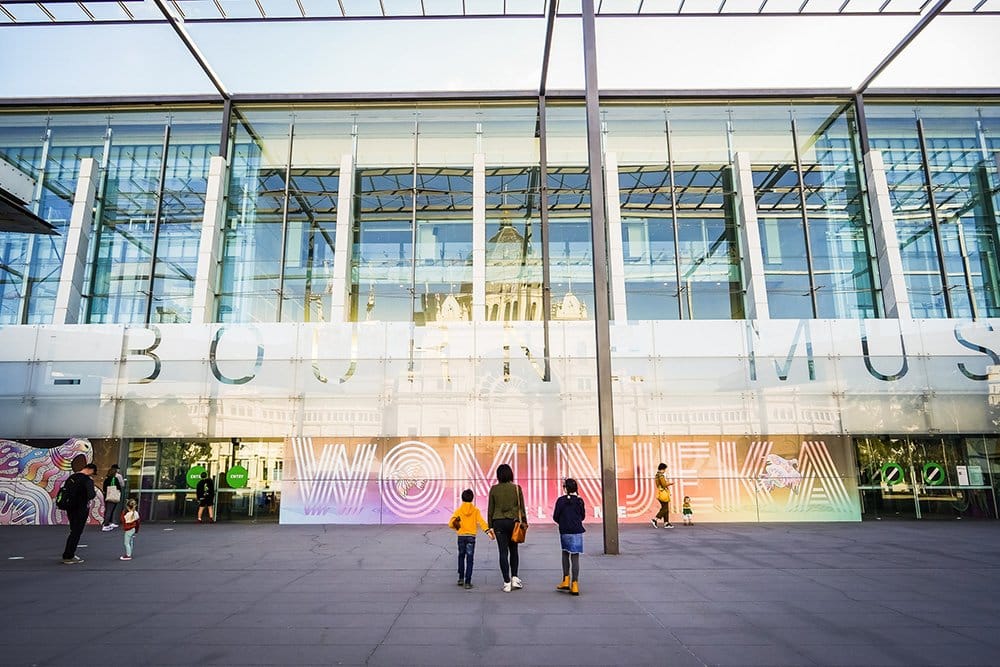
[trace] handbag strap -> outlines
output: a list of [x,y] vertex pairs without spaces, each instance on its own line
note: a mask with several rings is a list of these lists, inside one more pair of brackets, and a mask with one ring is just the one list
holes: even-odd
[[521,487],[517,485],[518,498],[519,510],[519,520],[526,523],[526,512],[524,504],[523,493]]

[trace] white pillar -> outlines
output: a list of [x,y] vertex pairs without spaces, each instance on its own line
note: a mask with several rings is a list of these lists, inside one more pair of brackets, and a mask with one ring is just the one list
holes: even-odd
[[886,317],[904,320],[912,319],[908,293],[906,287],[898,239],[882,155],[880,151],[872,150],[864,155],[864,166],[873,221],[873,231],[880,282]]
[[745,299],[746,319],[751,320],[770,319],[762,252],[753,184],[751,162],[747,153],[741,152],[735,154],[733,166],[733,183],[735,194],[736,221],[740,234],[742,249],[742,268],[746,294]]
[[626,293],[620,193],[617,157],[616,153],[605,153],[605,187],[607,207],[609,269],[611,290],[611,319],[619,323],[626,323],[628,319]]
[[473,289],[472,296],[472,321],[479,322],[486,320],[486,216],[485,153],[475,153],[473,163],[473,238],[472,251],[473,255],[472,276]]
[[191,317],[191,324],[204,324],[216,321],[217,299],[219,288],[220,267],[223,253],[222,242],[226,216],[229,176],[226,158],[221,156],[213,156],[210,160],[208,181],[206,187],[206,197],[200,239]]
[[53,324],[75,324],[79,322],[80,305],[88,253],[90,237],[93,229],[95,202],[100,170],[94,158],[83,158],[80,163],[80,171],[72,206],[53,318]]
[[344,154],[341,160],[336,218],[335,245],[332,284],[330,322],[336,323],[350,321],[350,302],[352,249],[353,245],[354,159],[352,154]]

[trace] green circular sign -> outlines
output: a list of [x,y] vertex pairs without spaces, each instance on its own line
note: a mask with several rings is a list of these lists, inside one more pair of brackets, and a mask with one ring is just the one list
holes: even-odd
[[242,488],[246,486],[248,481],[248,472],[246,468],[240,465],[234,465],[226,472],[226,478],[228,485],[232,488]]
[[883,483],[890,487],[894,485],[905,483],[905,475],[904,470],[901,465],[895,462],[888,462],[881,467],[881,478]]
[[201,474],[207,472],[206,467],[198,465],[190,468],[187,473],[186,478],[188,487],[193,489],[197,487],[197,485],[201,478]]
[[931,461],[924,465],[922,471],[922,476],[925,484],[929,486],[938,486],[944,484],[946,475],[943,466],[939,463]]

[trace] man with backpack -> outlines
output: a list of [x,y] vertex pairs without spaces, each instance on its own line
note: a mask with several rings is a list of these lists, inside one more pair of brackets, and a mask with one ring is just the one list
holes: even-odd
[[97,467],[92,463],[87,463],[80,472],[73,473],[64,483],[57,499],[57,505],[66,512],[70,528],[70,533],[67,539],[62,558],[63,564],[75,564],[85,562],[75,553],[87,521],[89,512],[89,504],[96,496],[96,489],[92,478],[96,473]]
[[202,523],[202,516],[205,509],[208,510],[209,523],[214,523],[214,508],[215,488],[213,479],[209,477],[207,472],[202,472],[200,476],[201,478],[196,487],[196,495],[199,501],[199,505],[197,515],[197,523]]

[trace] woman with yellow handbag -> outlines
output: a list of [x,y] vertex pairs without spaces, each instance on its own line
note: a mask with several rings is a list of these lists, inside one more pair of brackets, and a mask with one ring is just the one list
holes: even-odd
[[654,480],[656,488],[656,497],[660,504],[660,510],[651,521],[654,528],[661,527],[660,520],[663,528],[674,528],[669,520],[670,486],[675,483],[667,480],[665,476],[667,465],[660,462]]

